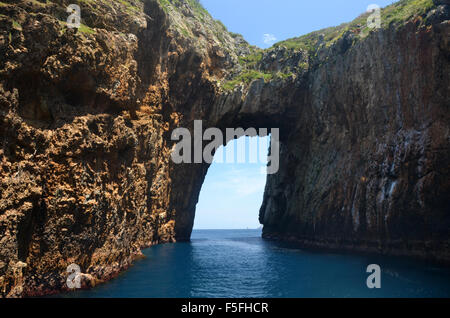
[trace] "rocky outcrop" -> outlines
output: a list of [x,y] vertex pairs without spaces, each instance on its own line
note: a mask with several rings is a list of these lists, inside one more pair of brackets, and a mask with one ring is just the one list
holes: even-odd
[[[0,212],[0,296],[15,296],[48,294],[65,289],[66,267],[72,263],[78,264],[83,272],[93,275],[97,281],[107,280],[130,265],[131,261],[140,255],[140,249],[153,244],[174,241],[174,211],[170,208],[171,192],[169,129],[178,121],[177,113],[170,107],[186,102],[177,100],[200,91],[206,67],[199,64],[204,60],[169,28],[169,17],[155,0],[128,7],[114,1],[97,1],[81,7],[84,25],[77,31],[63,27],[68,1],[53,1],[48,3],[14,1],[10,4],[2,3],[0,7],[1,18],[0,113],[2,146],[0,152],[1,191]],[[179,94],[170,94],[171,87],[180,88]],[[196,44],[210,45],[204,41]],[[224,55],[216,63],[226,59]]]
[[367,34],[356,24],[310,36],[263,51],[248,45],[241,36],[229,33],[194,0],[88,1],[81,3],[82,26],[77,30],[66,27],[68,1],[9,1],[0,2],[0,293],[4,297],[41,295],[67,290],[67,267],[75,262],[83,273],[83,287],[89,287],[109,279],[128,267],[145,246],[189,239],[201,186],[208,168],[207,164],[174,164],[169,158],[174,145],[169,136],[176,127],[193,128],[193,120],[202,119],[204,127],[281,128],[281,161],[279,174],[269,176],[260,215],[265,237],[293,240],[305,246],[348,249],[417,256],[449,261],[449,120],[448,113],[449,35],[448,4],[438,3],[410,17],[400,25],[393,23]]
[[448,261],[450,241],[449,153],[449,70],[448,21],[436,25],[417,28],[417,21],[412,21],[399,29],[391,28],[374,33],[337,56],[333,56],[325,64],[310,72],[307,79],[309,87],[298,103],[304,107],[294,131],[282,142],[282,169],[278,175],[269,176],[260,217],[265,237],[286,239],[298,242],[303,246],[356,250],[415,256]]

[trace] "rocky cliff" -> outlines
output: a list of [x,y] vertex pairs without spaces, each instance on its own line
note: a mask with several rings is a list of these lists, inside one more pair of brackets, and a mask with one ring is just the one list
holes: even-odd
[[450,261],[449,142],[449,6],[447,1],[416,0],[402,1],[382,11],[382,29],[367,30],[364,15],[350,23],[279,43],[266,51],[252,47],[240,36],[229,32],[194,0],[173,0],[79,1],[82,25],[77,29],[68,28],[66,7],[73,1],[3,0],[0,6],[0,295],[7,297],[41,295],[66,290],[67,266],[75,262],[82,268],[84,288],[111,278],[128,267],[144,247],[160,243],[189,240],[200,190],[208,168],[207,164],[175,164],[169,159],[174,144],[169,138],[176,127],[193,127],[193,120],[202,119],[205,127],[280,128],[281,160],[279,174],[269,175],[260,215],[265,237],[297,241],[303,246],[358,250],[407,255]]

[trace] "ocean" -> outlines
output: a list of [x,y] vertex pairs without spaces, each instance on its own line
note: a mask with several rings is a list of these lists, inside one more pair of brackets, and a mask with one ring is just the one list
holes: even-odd
[[[133,266],[116,278],[93,289],[61,294],[57,297],[140,297],[163,298],[207,297],[246,298],[273,297],[277,298],[308,297],[450,297],[450,268],[409,258],[363,255],[344,253],[334,253],[299,249],[284,243],[262,240],[260,230],[194,230],[191,242],[153,246],[143,251],[146,257],[135,262]],[[366,272],[368,264],[378,264],[381,269],[381,288],[369,289],[366,282],[370,274]]]

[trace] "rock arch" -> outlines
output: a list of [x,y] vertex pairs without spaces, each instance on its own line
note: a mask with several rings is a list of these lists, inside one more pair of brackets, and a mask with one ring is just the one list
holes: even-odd
[[418,256],[448,262],[450,258],[449,171],[449,40],[448,6],[441,1],[401,25],[392,24],[361,38],[349,31],[329,46],[318,36],[316,46],[306,49],[289,49],[281,45],[262,52],[258,62],[241,59],[252,55],[252,49],[240,36],[230,33],[203,11],[188,1],[179,2],[147,0],[127,8],[122,2],[91,1],[81,4],[85,26],[78,31],[65,29],[58,19],[65,14],[64,1],[54,0],[43,6],[26,0],[0,6],[0,227],[0,296],[6,297],[48,294],[66,289],[66,267],[75,262],[95,282],[110,279],[129,266],[145,246],[189,239],[199,193],[208,165],[176,165],[169,159],[173,143],[170,139],[171,131],[178,127],[192,127],[193,120],[202,119],[206,127],[280,128],[281,156],[280,173],[268,177],[260,218],[265,237],[295,240],[303,246],[345,249]]

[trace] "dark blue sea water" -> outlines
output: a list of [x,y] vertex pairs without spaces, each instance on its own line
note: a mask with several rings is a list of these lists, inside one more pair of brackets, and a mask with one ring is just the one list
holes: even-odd
[[[59,295],[65,297],[248,297],[450,297],[450,268],[441,267],[412,259],[322,252],[314,252],[292,248],[287,245],[263,240],[259,230],[198,230],[193,232],[192,243],[181,243],[155,246],[144,251],[146,258],[135,262],[134,266],[115,279],[88,291],[80,291]],[[367,275],[366,270],[369,264],[377,264],[381,266],[381,289],[368,289],[366,283]]]

